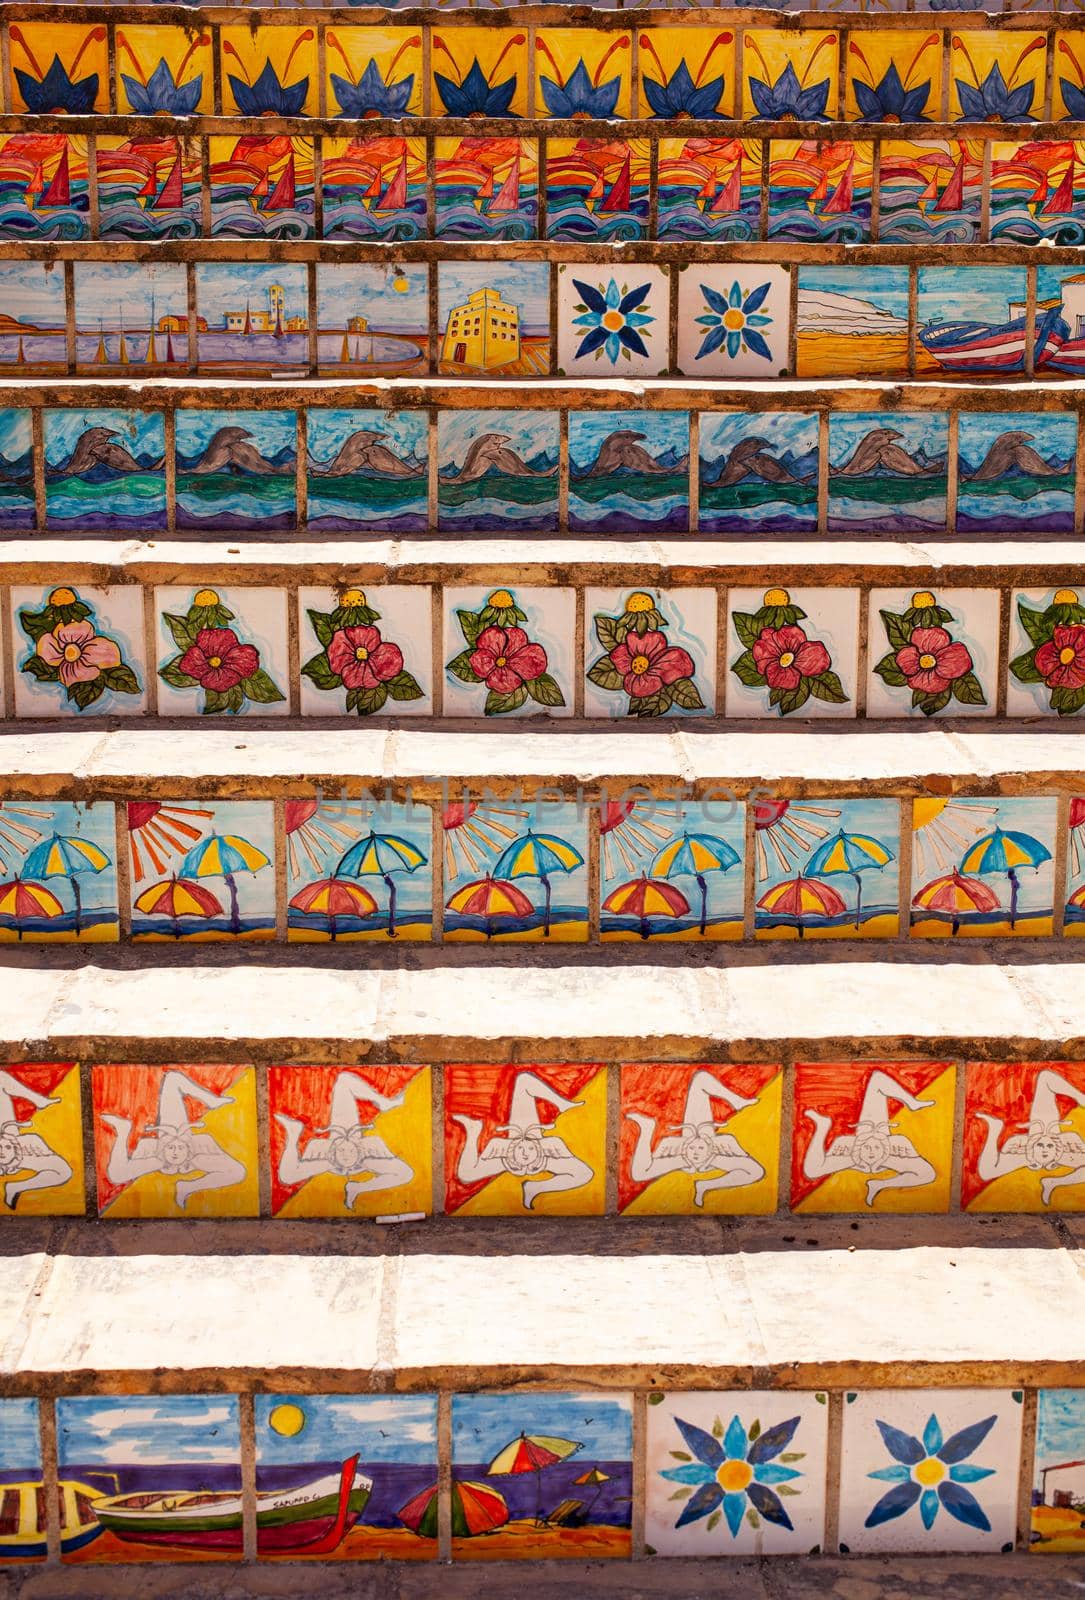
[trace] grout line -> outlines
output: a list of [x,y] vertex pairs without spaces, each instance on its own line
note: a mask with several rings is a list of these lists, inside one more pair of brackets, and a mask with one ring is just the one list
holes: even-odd
[[245,1561],[254,1561],[257,1557],[257,1513],[255,1411],[254,1396],[250,1393],[242,1393],[238,1397],[240,1436],[240,1462],[242,1486],[243,1553]]
[[61,1556],[61,1527],[59,1477],[59,1445],[55,1399],[44,1395],[38,1399],[38,1411],[42,1464],[42,1489],[47,1551],[46,1560],[50,1563],[60,1562]]
[[631,1537],[631,1560],[636,1561],[646,1558],[645,1537],[647,1498],[647,1414],[648,1396],[642,1390],[632,1394],[632,1450],[631,1473],[632,1478]]

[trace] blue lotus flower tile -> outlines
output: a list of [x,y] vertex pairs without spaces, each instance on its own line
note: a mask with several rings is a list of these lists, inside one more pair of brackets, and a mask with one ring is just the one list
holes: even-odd
[[584,372],[602,378],[660,374],[668,370],[669,318],[669,275],[664,268],[637,265],[609,267],[561,265],[558,269],[558,366],[566,373]]
[[686,376],[775,378],[789,371],[790,301],[790,272],[784,267],[729,264],[721,266],[701,265],[687,267],[680,276],[678,315],[678,367]]

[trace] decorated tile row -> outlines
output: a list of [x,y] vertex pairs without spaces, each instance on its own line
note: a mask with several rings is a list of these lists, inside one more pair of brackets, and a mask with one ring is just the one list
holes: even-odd
[[1052,1213],[1085,1211],[1085,1065],[953,1062],[772,1065],[308,1066],[187,1066],[16,1064],[0,1068],[0,1218],[96,1214],[111,1220],[231,1217],[401,1219],[438,1212],[460,1217],[836,1214]]
[[438,808],[413,800],[142,800],[126,803],[9,798],[0,805],[0,942],[100,944],[124,939],[170,945],[285,939],[294,944],[431,941],[480,944],[771,940],[1080,937],[1085,929],[1085,797],[850,798],[781,799],[764,790],[744,804],[721,781],[709,798],[558,799],[554,794],[459,797]]
[[467,135],[463,136],[180,134],[170,125],[159,134],[17,133],[0,135],[0,241],[267,239],[405,243],[427,238],[478,243],[542,238],[583,243],[648,240],[736,242],[765,238],[804,243],[966,244],[980,242],[1081,244],[1085,238],[1085,141],[1047,137],[825,140],[651,136],[617,139]]
[[[856,1391],[501,1391],[451,1395],[258,1393],[251,1408],[230,1394],[70,1395],[40,1404],[57,1447],[56,1471],[46,1471],[37,1399],[0,1399],[0,1562],[44,1560],[47,1550],[46,1495],[57,1496],[60,1559],[78,1564],[242,1559],[246,1517],[255,1525],[255,1556],[271,1560],[487,1560],[653,1556],[814,1555],[824,1550],[864,1553],[1079,1551],[1085,1520],[1081,1457],[1085,1450],[1085,1389],[1041,1390],[1034,1397],[1019,1389],[917,1389]],[[448,1407],[451,1446],[442,1477],[438,1407]],[[243,1435],[255,1465],[254,1486],[242,1479]]]
[[956,28],[928,21],[889,28],[745,27],[738,13],[728,26],[686,23],[678,10],[661,27],[623,27],[617,17],[599,25],[481,27],[453,17],[409,27],[365,27],[334,23],[252,25],[244,20],[193,27],[132,21],[58,22],[54,16],[8,22],[4,30],[6,111],[39,115],[107,113],[268,116],[523,118],[619,120],[633,117],[877,122],[1081,120],[1085,111],[1085,50],[1077,30],[1059,31],[1051,20],[1011,29]]
[[1075,267],[977,264],[808,266],[737,262],[675,266],[470,260],[404,264],[218,261],[207,262],[0,261],[0,371],[11,377],[72,372],[99,377],[185,376],[190,370],[217,376],[292,378],[312,373],[341,378],[441,375],[466,378],[533,379],[553,374],[609,380],[681,374],[694,379],[938,375],[1075,377],[1085,371],[1085,275]]

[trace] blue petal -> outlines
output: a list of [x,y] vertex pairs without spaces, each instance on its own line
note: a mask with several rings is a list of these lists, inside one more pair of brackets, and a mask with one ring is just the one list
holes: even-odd
[[960,121],[981,121],[986,119],[987,114],[982,93],[962,79],[954,79],[961,109]]
[[959,1483],[977,1482],[993,1475],[996,1469],[986,1468],[970,1463],[964,1463],[951,1466],[949,1474],[951,1481]]
[[939,1505],[938,1495],[932,1489],[927,1489],[922,1492],[920,1503],[920,1514],[924,1528],[929,1531],[935,1521]]
[[642,77],[641,84],[654,117],[668,118],[677,114],[671,103],[670,97],[664,85],[650,78]]
[[709,1515],[725,1497],[719,1485],[713,1481],[702,1485],[687,1502],[675,1524],[677,1529]]
[[701,283],[700,289],[706,305],[713,311],[722,316],[730,308],[727,298],[717,290],[708,285]]
[[621,345],[628,349],[634,354],[647,357],[649,352],[640,335],[633,329],[628,326],[618,331],[618,339]]
[[606,354],[612,365],[618,362],[622,348],[619,336],[616,332],[610,332],[607,337],[606,350]]
[[997,1415],[992,1415],[963,1429],[950,1437],[937,1452],[938,1458],[947,1465],[962,1461],[972,1454],[977,1447],[981,1444],[997,1421]]
[[1035,84],[1026,83],[1011,91],[1007,97],[1004,115],[1007,120],[1030,120],[1029,115],[1035,89]]
[[765,1484],[773,1484],[786,1482],[802,1476],[801,1471],[776,1463],[768,1462],[756,1464],[754,1476],[757,1482]]
[[633,311],[626,316],[626,325],[632,328],[638,328],[648,326],[657,319],[654,315]]
[[933,1413],[928,1420],[923,1433],[923,1444],[928,1455],[935,1455],[941,1448],[944,1442],[944,1435],[936,1417]]
[[895,1460],[910,1466],[915,1465],[924,1458],[926,1453],[918,1439],[887,1423],[878,1420],[876,1424],[889,1453]]
[[830,87],[830,79],[826,79],[803,90],[797,99],[795,113],[800,120],[823,120]]
[[694,319],[696,325],[700,326],[711,327],[723,326],[720,315],[711,314],[713,315],[703,315]]
[[618,310],[621,304],[621,295],[615,280],[612,278],[608,284],[605,297],[607,308],[611,310]]
[[743,297],[741,287],[736,280],[732,285],[727,296],[729,309],[741,309]]
[[945,1481],[938,1486],[937,1492],[943,1506],[950,1515],[963,1524],[987,1532],[991,1531],[990,1523],[985,1512],[971,1492],[960,1485],[951,1481]]
[[681,109],[687,112],[692,118],[714,118],[719,116],[718,106],[724,90],[725,78],[721,75],[698,88],[689,96],[686,103]]
[[724,1513],[728,1526],[733,1537],[737,1537],[746,1510],[746,1493],[726,1493],[723,1497],[723,1505]]
[[1073,120],[1085,120],[1085,89],[1074,84],[1064,78],[1060,78],[1059,82],[1063,99],[1070,116]]
[[726,352],[729,358],[733,360],[737,358],[741,351],[742,343],[742,335],[737,331],[729,329],[726,333]]
[[725,340],[735,336],[728,335],[725,329],[721,326],[716,326],[706,334],[694,359],[699,360],[708,355],[712,354],[722,346]]
[[649,281],[643,284],[636,286],[622,297],[618,308],[623,312],[627,312],[633,310],[643,302],[648,296],[652,286]]
[[742,308],[747,314],[758,310],[766,298],[771,286],[768,281],[763,284],[759,285],[747,295],[742,304]]
[[716,1471],[727,1457],[719,1441],[708,1431],[696,1425],[675,1416],[675,1424],[685,1443],[697,1460]]
[[547,76],[540,74],[540,85],[547,112],[553,117],[567,119],[573,115],[572,104],[563,87]]
[[748,1443],[748,1433],[737,1414],[732,1417],[727,1427],[723,1442],[723,1447],[726,1459],[743,1461],[747,1459]]
[[770,1489],[756,1482],[748,1486],[746,1493],[760,1515],[768,1522],[792,1531],[793,1525],[780,1498]]
[[773,360],[770,348],[761,334],[755,329],[747,327],[744,333],[746,346],[754,354],[769,361]]
[[893,1465],[878,1469],[867,1474],[870,1479],[892,1482],[910,1481],[911,1477],[910,1467],[900,1464]]
[[589,283],[574,279],[573,286],[590,311],[594,311],[601,316],[608,309],[605,297],[599,290]]
[[897,1484],[878,1500],[866,1518],[864,1526],[868,1528],[877,1527],[902,1515],[916,1503],[922,1492],[919,1485],[909,1480],[908,1482]]
[[801,1420],[798,1415],[772,1426],[760,1434],[757,1440],[751,1445],[746,1459],[752,1464],[767,1462],[785,1450],[795,1434]]
[[598,326],[591,329],[581,342],[576,352],[576,359],[592,354],[604,346],[609,336],[606,330]]
[[695,1486],[715,1481],[715,1471],[702,1462],[696,1461],[660,1471],[660,1476],[668,1481]]

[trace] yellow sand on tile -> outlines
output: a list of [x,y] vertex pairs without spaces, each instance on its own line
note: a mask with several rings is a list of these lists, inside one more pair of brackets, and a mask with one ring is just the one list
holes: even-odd
[[[856,930],[853,919],[844,925],[828,926],[819,926],[812,917],[804,923],[803,940],[895,938],[898,932],[899,918],[896,913],[887,913],[867,919],[863,917],[860,930]],[[756,929],[755,936],[758,940],[789,940],[798,938],[798,929],[790,925]]]
[[587,941],[588,925],[586,921],[570,921],[552,924],[549,939],[545,938],[542,927],[493,934],[489,941],[482,931],[471,928],[445,929],[444,937],[446,943],[470,942],[475,943],[502,943],[521,942],[550,944],[563,943],[582,943]]
[[[361,1217],[407,1212],[432,1211],[431,1073],[428,1067],[416,1074],[406,1088],[403,1104],[380,1113],[374,1129],[393,1152],[409,1163],[415,1174],[410,1182],[393,1189],[379,1190],[369,1198],[364,1188],[348,1214],[344,1201],[344,1176],[322,1175],[305,1184],[276,1214],[282,1218],[340,1217],[346,1215]],[[362,1174],[351,1174],[352,1179],[359,1179]]]
[[[768,1214],[775,1211],[777,1203],[782,1076],[779,1072],[763,1089],[756,1105],[737,1112],[726,1121],[726,1131],[765,1169],[765,1176],[755,1184],[715,1191],[705,1196],[703,1214],[716,1213],[735,1215]],[[698,1214],[694,1202],[694,1177],[686,1173],[671,1173],[655,1181],[624,1209],[623,1215]]]
[[744,930],[742,920],[707,922],[705,934],[701,935],[697,929],[653,931],[649,941],[642,941],[639,932],[633,928],[601,932],[601,941],[606,942],[649,943],[655,945],[664,942],[679,942],[686,943],[736,941],[742,939]]
[[1057,1508],[1045,1506],[1033,1506],[1031,1516],[1032,1531],[1039,1536],[1039,1542],[1030,1546],[1031,1551],[1075,1551],[1079,1553],[1085,1550],[1085,1521],[1081,1513],[1071,1508]]
[[460,1207],[457,1216],[538,1215],[569,1215],[602,1214],[605,1208],[606,1072],[601,1069],[577,1096],[583,1103],[582,1107],[560,1115],[555,1130],[565,1141],[571,1151],[594,1168],[594,1176],[588,1183],[579,1188],[538,1196],[530,1213],[523,1206],[523,1181],[507,1172],[490,1182]]
[[246,1176],[239,1184],[190,1196],[183,1211],[175,1202],[176,1176],[153,1174],[140,1177],[126,1187],[107,1209],[109,1218],[257,1216],[259,1208],[259,1195],[255,1069],[250,1067],[242,1071],[227,1092],[234,1102],[224,1107],[204,1111],[201,1117],[203,1128],[225,1151],[246,1166]]

